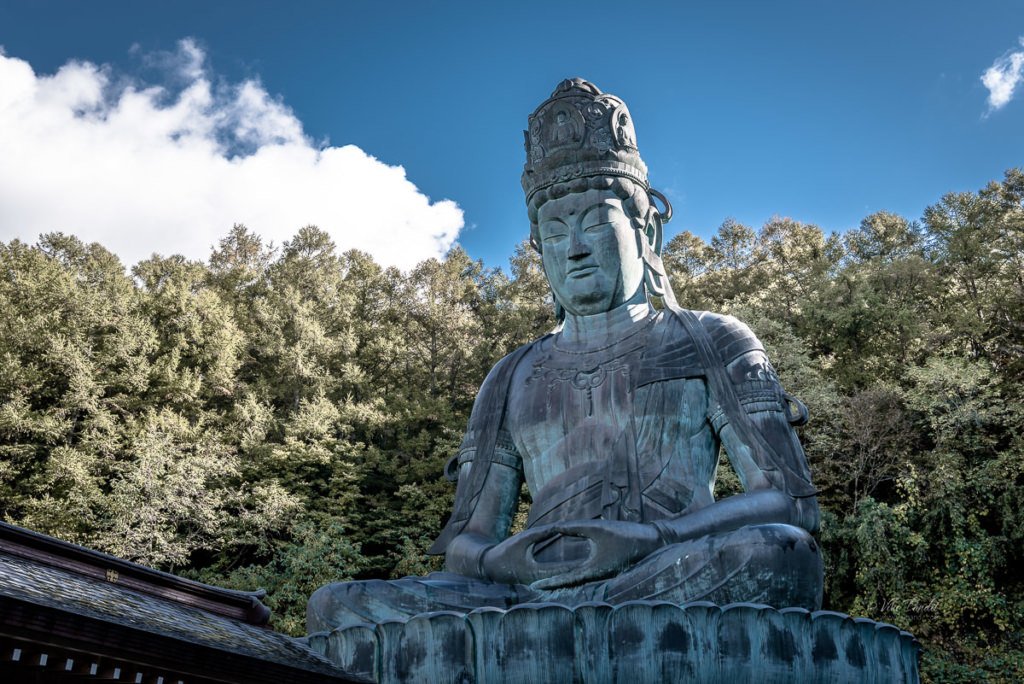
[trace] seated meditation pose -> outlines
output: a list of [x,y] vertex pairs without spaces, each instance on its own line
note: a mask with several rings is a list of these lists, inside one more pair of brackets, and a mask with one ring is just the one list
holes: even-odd
[[[463,443],[448,468],[458,482],[453,514],[430,552],[445,555],[446,571],[418,578],[340,582],[321,587],[307,604],[310,633],[442,610],[464,612],[487,606],[506,608],[525,603],[555,602],[570,606],[594,600],[614,604],[632,600],[747,602],[818,609],[821,601],[822,561],[814,538],[820,515],[806,460],[792,425],[807,420],[804,406],[784,392],[760,342],[745,324],[729,316],[685,310],[676,304],[661,261],[663,225],[672,215],[667,199],[649,186],[646,167],[638,153],[632,119],[623,101],[578,78],[564,81],[529,119],[523,180],[534,248],[540,252],[560,323],[554,332],[513,352],[494,367],[479,391]],[[745,492],[715,500],[714,487],[720,448],[725,450]],[[508,536],[524,480],[533,499],[524,531]]]

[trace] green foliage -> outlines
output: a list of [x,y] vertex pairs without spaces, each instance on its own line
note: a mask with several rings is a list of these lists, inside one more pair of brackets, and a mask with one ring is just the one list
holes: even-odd
[[279,543],[270,562],[237,568],[226,574],[208,571],[195,573],[198,579],[231,588],[250,590],[255,586],[267,589],[265,602],[272,611],[271,628],[298,636],[305,634],[305,607],[309,597],[317,588],[333,581],[343,581],[352,579],[367,566],[358,546],[351,542],[345,526],[338,518],[326,516],[313,516],[292,526],[289,541]]
[[[1012,681],[1024,679],[1024,585],[1018,570],[1024,560],[1024,412],[1021,394],[1024,372],[1024,171],[1011,169],[1001,183],[992,183],[978,193],[949,194],[927,210],[920,225],[881,211],[842,236],[824,236],[818,229],[786,219],[773,219],[757,232],[728,220],[708,244],[690,233],[679,234],[667,244],[665,259],[679,300],[689,307],[728,311],[746,320],[761,337],[787,388],[810,405],[813,420],[801,431],[823,507],[821,539],[826,561],[826,607],[893,622],[915,633],[925,643],[924,679],[943,682]],[[729,489],[728,471],[718,490]]]
[[302,633],[306,598],[319,585],[337,579],[426,573],[440,568],[439,560],[423,555],[451,509],[453,490],[440,476],[445,462],[458,446],[481,378],[499,358],[554,325],[538,258],[521,246],[509,277],[453,250],[444,261],[429,260],[407,273],[381,268],[368,255],[353,251],[339,255],[327,234],[309,225],[276,250],[242,226],[235,226],[214,250],[208,264],[157,255],[136,265],[130,273],[106,249],[60,234],[42,236],[38,244],[0,243],[0,428],[0,515],[7,520],[149,565],[236,587],[266,586],[278,629]]
[[[551,300],[539,259],[525,242],[516,249],[508,275],[475,262],[459,249],[406,272],[383,268],[359,251],[339,253],[327,235],[311,225],[275,249],[241,226],[235,226],[204,263],[154,255],[128,273],[107,250],[61,234],[42,235],[37,245],[0,245],[0,517],[53,535],[217,584],[248,589],[265,586],[277,629],[302,634],[306,598],[318,585],[342,579],[424,574],[440,566],[423,554],[450,511],[454,489],[440,477],[444,463],[458,447],[478,385],[497,359],[554,327]],[[896,623],[922,639],[924,678],[937,682],[1024,680],[1024,396],[1024,171],[1015,170],[976,193],[951,193],[926,210],[920,224],[880,211],[840,237],[788,218],[773,218],[758,230],[727,220],[708,243],[687,231],[669,240],[664,257],[678,300],[688,307],[733,313],[757,331],[788,390],[809,404],[813,420],[801,431],[824,510],[820,537],[826,561],[826,607]],[[717,494],[738,490],[738,481],[723,460]]]

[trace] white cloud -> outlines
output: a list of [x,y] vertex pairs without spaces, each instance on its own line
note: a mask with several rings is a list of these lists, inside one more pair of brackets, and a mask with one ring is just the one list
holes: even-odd
[[463,226],[463,211],[451,200],[432,202],[407,179],[403,167],[386,165],[353,145],[320,149],[304,135],[302,125],[290,109],[253,80],[214,88],[202,49],[191,40],[183,40],[175,59],[163,59],[175,69],[166,79],[182,86],[136,84],[106,67],[72,60],[52,75],[37,75],[27,62],[0,53],[0,240],[21,239],[32,243],[42,232],[61,231],[105,245],[130,265],[156,252],[206,260],[213,245],[236,223],[243,223],[267,240],[280,244],[304,225],[315,224],[329,233],[341,249],[356,248],[370,252],[380,263],[407,268],[426,258],[444,255]]
[[[989,92],[988,98],[989,112],[994,111],[1003,107],[1012,100],[1016,88],[1024,78],[1024,51],[1009,51],[992,62],[992,66],[987,69],[980,78],[982,82]],[[1018,40],[1024,47],[1024,36]]]

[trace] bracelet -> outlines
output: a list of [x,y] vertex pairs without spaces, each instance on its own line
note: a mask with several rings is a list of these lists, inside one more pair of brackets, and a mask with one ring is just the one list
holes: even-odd
[[477,556],[476,568],[478,577],[486,580],[490,580],[490,578],[485,571],[483,565],[485,555],[497,545],[495,543],[484,547]]
[[675,535],[670,534],[670,530],[667,526],[667,521],[663,520],[655,520],[650,523],[657,531],[659,539],[664,547],[676,542],[671,538]]

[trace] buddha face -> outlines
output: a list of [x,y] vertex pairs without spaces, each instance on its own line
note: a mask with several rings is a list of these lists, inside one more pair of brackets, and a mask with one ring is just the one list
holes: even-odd
[[613,191],[592,189],[545,202],[538,210],[537,219],[545,274],[556,299],[569,314],[590,315],[606,312],[640,296],[644,275],[644,266],[636,232],[621,199]]

